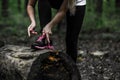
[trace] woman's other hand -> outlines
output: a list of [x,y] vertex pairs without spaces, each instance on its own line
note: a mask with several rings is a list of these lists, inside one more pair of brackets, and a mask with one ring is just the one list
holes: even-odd
[[52,29],[52,25],[49,23],[44,27],[42,32],[44,33],[42,34],[46,34],[47,40],[50,44],[50,42],[49,35],[52,34],[51,27]]
[[30,38],[31,34],[36,34],[38,33],[34,31],[35,27],[36,27],[36,23],[33,23],[33,22],[29,25],[28,30],[28,35]]

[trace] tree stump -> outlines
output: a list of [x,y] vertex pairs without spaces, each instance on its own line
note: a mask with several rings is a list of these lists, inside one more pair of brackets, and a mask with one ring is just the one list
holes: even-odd
[[60,52],[53,51],[47,50],[42,50],[34,51],[32,50],[28,47],[20,46],[10,45],[6,45],[0,49],[0,80],[33,80],[81,80],[79,70],[78,70],[76,65],[68,55],[64,53]]

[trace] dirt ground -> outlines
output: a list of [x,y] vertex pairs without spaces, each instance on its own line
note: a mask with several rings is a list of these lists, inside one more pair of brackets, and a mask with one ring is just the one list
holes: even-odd
[[[96,40],[98,41],[81,41],[80,45],[81,43],[80,49],[84,51],[84,54],[79,55],[78,60],[78,65],[83,79],[81,80],[120,80],[120,49],[119,51],[120,47],[120,42],[118,43],[119,42],[105,41],[100,41]],[[95,55],[91,53],[95,52],[94,53],[97,51],[99,51],[102,53],[100,54],[104,53],[103,55]]]

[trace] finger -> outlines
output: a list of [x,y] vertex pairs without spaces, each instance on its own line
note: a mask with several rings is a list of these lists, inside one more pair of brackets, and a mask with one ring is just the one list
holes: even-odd
[[42,34],[43,35],[45,35],[45,31],[43,29]]
[[28,35],[30,38],[30,29],[28,27]]
[[30,30],[30,34],[31,33],[36,35],[38,33],[36,31],[32,30]]
[[43,31],[42,35],[46,35]]
[[36,35],[39,33],[35,32],[33,33]]
[[50,42],[49,35],[50,34],[46,33],[46,37],[49,44]]
[[52,34],[52,32],[49,32],[49,34]]

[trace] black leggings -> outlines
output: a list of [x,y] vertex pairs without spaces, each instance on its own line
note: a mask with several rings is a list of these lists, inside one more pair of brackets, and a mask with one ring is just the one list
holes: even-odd
[[70,16],[72,15],[68,12],[70,11],[68,11],[66,16],[67,20],[66,19],[67,23],[67,27],[66,38],[66,49],[67,47],[66,51],[68,55],[69,54],[76,63],[77,57],[77,46],[79,34],[81,29],[84,17],[85,11],[85,6],[77,6],[76,8],[76,12],[74,16]]
[[[77,47],[79,32],[80,32],[83,21],[84,16],[85,12],[85,6],[77,6],[76,8],[76,12],[74,16],[71,16],[69,10],[66,14],[67,27],[66,38],[66,46],[67,50],[66,48],[66,53],[71,56],[74,61],[76,62],[77,56]],[[59,9],[60,6],[63,0],[39,0],[38,2],[38,6],[39,16],[41,28],[43,28],[51,19],[51,8]]]
[[63,1],[64,0],[38,0],[38,7],[39,17],[41,29],[42,30],[45,25],[51,20],[51,14],[52,16],[51,12],[51,8],[57,9],[57,11],[60,7]]

